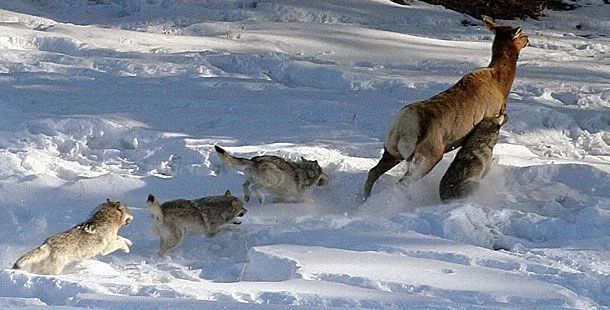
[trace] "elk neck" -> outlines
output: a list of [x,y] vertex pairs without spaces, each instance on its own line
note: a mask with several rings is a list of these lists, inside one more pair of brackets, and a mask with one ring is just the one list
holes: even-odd
[[502,46],[494,42],[492,49],[492,58],[488,67],[489,68],[493,69],[493,76],[499,84],[506,98],[510,92],[516,73],[516,65],[519,53],[510,42],[510,46]]

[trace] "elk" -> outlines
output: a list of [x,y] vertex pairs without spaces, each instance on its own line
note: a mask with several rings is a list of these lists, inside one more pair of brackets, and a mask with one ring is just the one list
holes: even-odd
[[364,187],[364,198],[369,197],[374,183],[383,174],[404,160],[409,163],[407,171],[399,182],[408,185],[426,176],[442,158],[443,154],[461,146],[474,127],[484,118],[493,117],[505,112],[507,99],[516,74],[516,65],[520,51],[528,44],[528,37],[522,33],[523,28],[495,24],[490,18],[484,18],[485,27],[494,33],[491,61],[488,66],[467,74],[452,87],[428,99],[405,106],[396,116],[389,130],[384,145],[384,151],[381,159],[369,172]]

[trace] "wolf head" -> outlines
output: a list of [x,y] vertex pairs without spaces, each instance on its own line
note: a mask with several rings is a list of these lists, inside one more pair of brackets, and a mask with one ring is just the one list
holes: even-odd
[[110,219],[114,222],[120,226],[127,225],[134,219],[133,215],[129,209],[128,206],[118,201],[113,201],[107,198],[107,201],[97,208],[92,217],[92,218],[97,219]]
[[491,120],[495,125],[500,126],[504,125],[509,119],[508,115],[509,114],[503,113],[493,118],[491,118]]
[[301,161],[300,165],[306,173],[307,177],[307,181],[309,181],[308,185],[312,185],[323,186],[329,184],[329,177],[323,171],[319,164],[316,160],[312,161],[308,161],[303,157],[301,157]]
[[475,129],[478,135],[484,135],[493,134],[497,136],[499,132],[501,127],[508,121],[508,116],[505,112],[494,117],[487,118],[482,120]]
[[234,197],[231,192],[228,189],[223,196],[227,199],[228,199],[229,204],[229,212],[230,218],[241,217],[242,217],[247,213],[247,209],[244,208],[243,205],[242,201],[238,198]]

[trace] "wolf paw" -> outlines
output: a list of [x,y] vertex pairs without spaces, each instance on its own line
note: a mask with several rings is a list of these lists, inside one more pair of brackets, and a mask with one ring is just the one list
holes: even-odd
[[123,237],[119,235],[117,235],[117,240],[121,241],[128,245],[128,246],[132,246],[133,244],[133,243],[130,239]]
[[301,203],[312,204],[314,203],[314,200],[310,197],[306,196],[300,199]]
[[124,246],[120,248],[122,252],[123,251],[125,253],[130,253],[130,249],[128,245],[127,247],[126,243]]
[[124,253],[130,253],[130,246],[134,245],[132,244],[134,243],[130,240],[126,238],[122,238],[122,244],[120,248]]
[[130,239],[124,238],[124,242],[130,247],[134,244],[133,243]]

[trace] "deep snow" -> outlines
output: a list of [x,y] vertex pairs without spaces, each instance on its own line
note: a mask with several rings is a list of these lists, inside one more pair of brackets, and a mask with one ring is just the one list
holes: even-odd
[[[492,34],[481,26],[462,26],[460,21],[471,18],[422,2],[405,8],[383,0],[257,1],[235,0],[70,0],[52,1],[0,0],[0,269],[0,308],[74,307],[245,308],[258,304],[261,308],[312,307],[427,308],[549,307],[610,308],[610,9],[602,1],[588,0],[589,6],[566,12],[553,12],[541,21],[510,21],[505,23],[523,24],[532,44],[522,52],[508,108],[510,118],[494,151],[500,162],[489,174],[479,193],[464,203],[440,203],[437,184],[454,154],[450,154],[424,179],[408,190],[395,183],[404,170],[402,164],[380,179],[366,204],[358,198],[368,169],[377,163],[391,118],[405,104],[426,98],[453,85],[464,74],[489,63]],[[315,204],[249,204],[244,223],[213,237],[190,237],[166,259],[157,257],[158,244],[144,200],[152,192],[161,200],[218,195],[229,189],[241,195],[242,174],[223,166],[211,147],[216,143],[239,155],[273,154],[296,160],[301,156],[318,160],[331,178],[330,186],[311,189]],[[116,253],[72,266],[61,276],[40,276],[9,269],[16,258],[51,235],[67,229],[85,219],[92,209],[109,197],[129,204],[136,219],[120,233],[134,241],[132,254]]]

